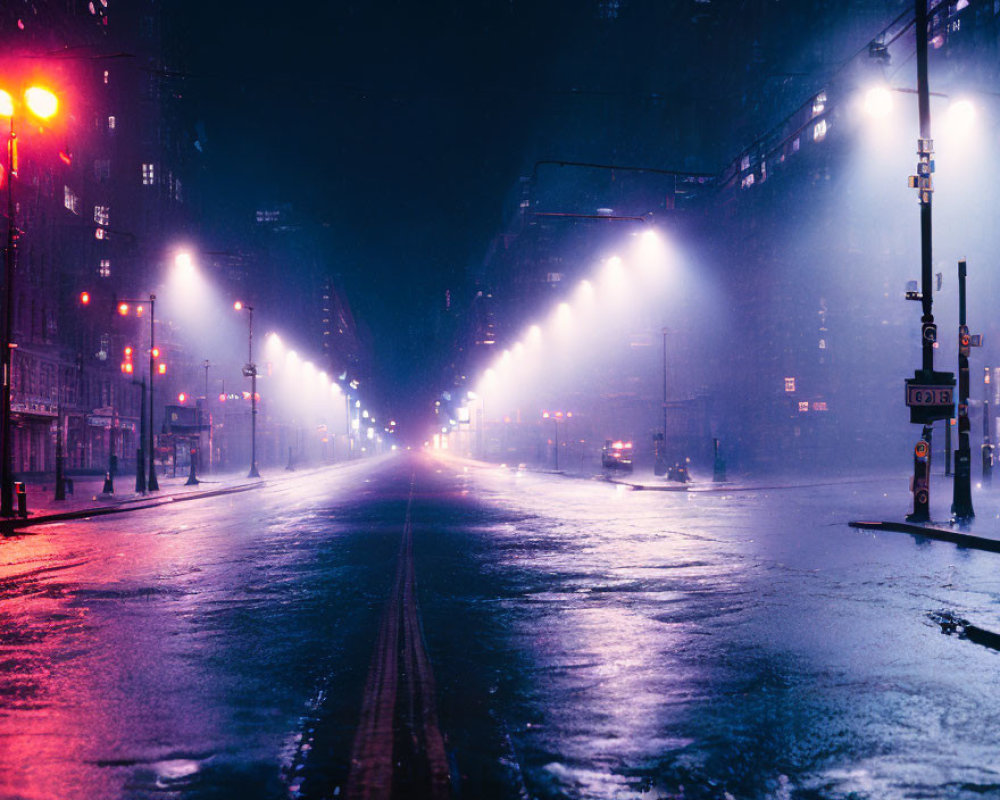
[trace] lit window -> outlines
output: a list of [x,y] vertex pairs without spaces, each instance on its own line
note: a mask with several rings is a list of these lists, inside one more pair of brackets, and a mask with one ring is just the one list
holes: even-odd
[[109,83],[109,70],[104,70],[103,75],[103,83],[106,85],[110,84]]
[[821,141],[825,138],[827,131],[827,124],[826,120],[820,120],[815,125],[813,129],[813,137],[814,141]]
[[825,110],[825,108],[827,97],[825,92],[821,92],[813,99],[812,110],[813,117],[820,114]]
[[110,259],[101,259],[99,263],[99,276],[102,278],[106,278],[110,277],[111,272],[110,263]]
[[785,377],[784,382],[785,392],[796,392],[796,379],[793,377]]
[[798,152],[800,148],[801,143],[800,141],[800,137],[795,137],[792,142],[792,152]]
[[105,226],[109,225],[109,207],[107,206],[98,205],[94,207],[94,222],[101,226]]
[[820,339],[819,342],[819,349],[824,350],[826,349],[826,343],[825,339]]
[[99,227],[95,229],[95,239],[100,240],[104,240],[106,237],[106,233],[105,228]]
[[116,126],[116,117],[112,115],[108,117],[108,130],[115,130]]
[[828,411],[827,401],[815,401],[812,405],[813,411]]
[[64,206],[74,214],[79,214],[79,198],[68,186],[64,186]]
[[155,171],[154,164],[150,163],[142,163],[142,179],[143,185],[153,185],[155,181]]
[[808,412],[809,408],[809,401],[799,401],[798,408],[799,412]]
[[753,173],[750,173],[742,178],[741,184],[742,188],[746,189],[754,185],[755,181],[755,177]]

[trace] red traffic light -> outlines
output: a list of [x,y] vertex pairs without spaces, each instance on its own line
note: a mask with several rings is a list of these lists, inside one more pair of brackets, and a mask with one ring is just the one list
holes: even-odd
[[91,298],[89,292],[83,291],[79,297],[80,303],[83,305],[88,305]]

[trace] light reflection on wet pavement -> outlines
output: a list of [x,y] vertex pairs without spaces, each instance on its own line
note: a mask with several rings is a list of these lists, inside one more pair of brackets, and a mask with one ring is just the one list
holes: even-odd
[[895,517],[906,504],[905,486],[887,497],[870,484],[692,495],[625,491],[601,482],[466,467],[457,463],[417,457],[350,465],[249,493],[115,518],[47,527],[0,544],[0,798],[326,797],[342,790],[377,622],[392,579],[410,475],[416,469],[413,527],[418,591],[457,796],[559,798],[879,798],[1000,796],[997,738],[1000,683],[996,651],[941,631],[942,612],[1000,632],[995,555],[849,529],[843,523],[852,516]]

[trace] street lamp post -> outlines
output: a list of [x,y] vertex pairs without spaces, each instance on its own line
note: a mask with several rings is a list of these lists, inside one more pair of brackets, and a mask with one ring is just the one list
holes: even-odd
[[243,376],[251,378],[251,456],[248,477],[253,478],[259,478],[260,476],[257,465],[256,452],[256,434],[257,400],[256,384],[258,371],[253,359],[253,314],[254,308],[237,300],[233,307],[238,311],[245,309],[248,313],[249,324],[248,329],[248,362],[243,368]]
[[[0,516],[10,517],[14,516],[13,501],[13,481],[11,427],[11,388],[12,378],[11,363],[12,349],[17,345],[13,342],[14,288],[17,246],[19,235],[16,223],[13,184],[17,176],[17,140],[15,126],[15,105],[13,96],[0,88],[0,116],[7,116],[9,120],[6,153],[7,209],[7,245],[5,255],[5,289],[2,337],[0,341],[0,379],[2,383],[2,395],[0,399]],[[25,106],[38,118],[47,119],[55,115],[58,108],[58,100],[54,94],[40,87],[30,87],[24,93]]]
[[149,412],[147,433],[148,437],[147,443],[148,453],[147,487],[149,491],[158,491],[159,488],[155,470],[154,431],[154,381],[156,352],[154,336],[155,302],[156,296],[150,293],[149,297],[150,311],[150,341],[149,364],[149,385],[148,390]]
[[[152,491],[159,491],[154,462],[155,455],[154,448],[154,376],[156,372],[156,361],[158,354],[155,344],[155,305],[156,295],[151,293],[148,296],[150,325],[149,346],[149,376],[148,389],[144,386],[142,407],[146,406],[145,397],[148,393],[148,424],[146,428],[146,437],[140,436],[140,441],[145,437],[146,454],[148,458],[145,480],[145,490]],[[137,317],[142,313],[142,303],[148,301],[125,299],[118,303],[118,313],[124,316],[128,314],[130,309],[130,304],[135,304]],[[137,474],[137,488],[140,481]],[[140,453],[139,458],[144,458]]]

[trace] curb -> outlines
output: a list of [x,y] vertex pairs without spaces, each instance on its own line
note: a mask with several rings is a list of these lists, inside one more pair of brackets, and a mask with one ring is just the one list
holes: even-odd
[[970,534],[961,533],[946,529],[910,523],[890,521],[851,521],[847,524],[853,528],[869,530],[899,532],[939,541],[949,542],[964,548],[1000,553],[1000,540],[987,538]]
[[39,515],[35,517],[0,520],[0,533],[5,536],[9,536],[21,529],[63,521],[130,512],[175,503],[249,491],[268,485],[266,480],[248,484],[244,484],[203,491],[197,491],[146,499],[130,499],[114,504]]

